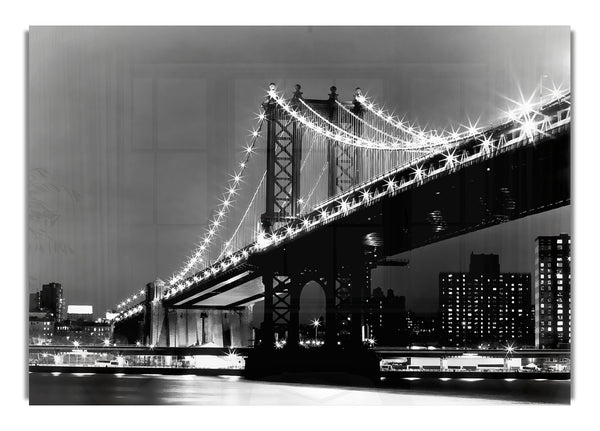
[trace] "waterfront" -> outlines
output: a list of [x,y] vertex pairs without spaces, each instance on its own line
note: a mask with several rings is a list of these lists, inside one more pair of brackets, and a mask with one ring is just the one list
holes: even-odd
[[309,384],[278,382],[248,381],[238,376],[167,376],[152,374],[139,375],[80,373],[29,373],[29,399],[31,405],[88,404],[112,405],[116,404],[145,405],[448,405],[487,405],[544,403],[570,404],[570,381],[536,380],[519,381],[464,379],[440,380],[436,379],[403,380],[383,383],[376,387],[365,380],[360,386],[316,385],[314,381],[305,381]]

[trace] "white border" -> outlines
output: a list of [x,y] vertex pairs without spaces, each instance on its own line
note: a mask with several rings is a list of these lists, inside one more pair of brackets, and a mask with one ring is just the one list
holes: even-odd
[[[2,261],[4,284],[2,326],[4,335],[2,358],[2,417],[7,425],[48,430],[80,423],[81,428],[91,430],[125,429],[131,426],[155,429],[214,427],[253,429],[283,427],[290,430],[311,428],[322,429],[328,426],[338,429],[416,428],[420,429],[481,427],[497,429],[534,427],[540,429],[578,428],[585,423],[595,423],[592,413],[597,395],[594,345],[599,342],[595,315],[599,299],[595,273],[598,193],[595,187],[599,142],[593,131],[597,126],[598,39],[597,11],[573,2],[546,1],[542,2],[504,1],[495,3],[473,1],[381,2],[374,1],[350,2],[301,1],[297,2],[267,2],[133,1],[129,2],[109,0],[98,2],[29,0],[17,6],[4,5],[1,25],[3,102],[0,116],[3,132],[2,144],[8,155],[1,168],[4,207],[2,213]],[[24,308],[24,228],[25,32],[29,25],[107,25],[115,25],[299,25],[303,24],[388,25],[572,25],[573,35],[574,158],[573,162],[575,219],[574,233],[575,355],[574,399],[571,407],[542,406],[514,408],[429,408],[423,407],[303,409],[289,407],[159,408],[142,407],[130,408],[88,407],[66,408],[38,407],[31,411],[24,396]],[[7,292],[15,292],[16,301],[8,297]]]

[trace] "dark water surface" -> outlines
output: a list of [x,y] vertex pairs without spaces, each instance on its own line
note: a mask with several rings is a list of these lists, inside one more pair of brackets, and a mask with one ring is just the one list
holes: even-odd
[[176,405],[402,405],[438,405],[442,404],[481,405],[535,403],[551,403],[568,404],[570,400],[570,381],[534,380],[490,380],[468,381],[455,379],[444,381],[437,379],[404,380],[392,382],[383,382],[377,387],[367,384],[357,387],[334,385],[316,385],[308,383],[292,383],[251,381],[235,376],[164,376],[147,374],[143,375],[46,373],[29,373],[29,389],[30,405],[82,404],[124,404],[147,405],[153,404]]

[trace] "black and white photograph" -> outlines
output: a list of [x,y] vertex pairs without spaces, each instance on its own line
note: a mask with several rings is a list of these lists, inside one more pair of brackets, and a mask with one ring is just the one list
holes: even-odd
[[438,405],[569,404],[571,399],[572,287],[573,208],[571,202],[571,29],[567,26],[341,26],[220,26],[164,27],[31,26],[28,32],[26,191],[29,404],[35,405]]
[[324,429],[591,428],[596,388],[596,244],[596,83],[595,26],[590,8],[553,2],[479,4],[471,1],[418,3],[372,2],[222,3],[162,2],[34,2],[8,9],[3,27],[3,79],[7,96],[0,115],[8,129],[2,174],[5,298],[2,401],[8,428],[161,429],[173,428]]

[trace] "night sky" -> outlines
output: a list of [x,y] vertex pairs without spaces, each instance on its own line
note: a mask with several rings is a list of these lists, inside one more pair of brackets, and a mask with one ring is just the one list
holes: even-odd
[[[222,192],[222,185],[234,168],[269,81],[290,93],[295,83],[302,84],[305,97],[326,99],[331,85],[336,85],[342,99],[350,99],[357,85],[378,102],[424,126],[440,129],[479,119],[479,126],[495,120],[508,105],[505,96],[518,100],[520,87],[528,97],[542,84],[568,86],[570,79],[570,35],[568,27],[436,28],[361,27],[219,28],[32,28],[29,34],[28,127],[27,161],[29,218],[27,267],[30,292],[49,281],[61,282],[69,304],[92,304],[97,316],[157,277],[167,279],[193,248]],[[571,233],[571,207],[566,207],[400,254],[410,260],[410,267],[374,271],[373,287],[391,288],[407,297],[407,306],[417,312],[437,311],[437,278],[439,271],[467,271],[469,253],[499,253],[502,271],[532,272],[535,236]],[[304,318],[318,312],[318,293],[303,293]],[[265,167],[256,165],[248,175],[246,192],[250,194]],[[237,221],[247,198],[241,198],[232,219]]]

